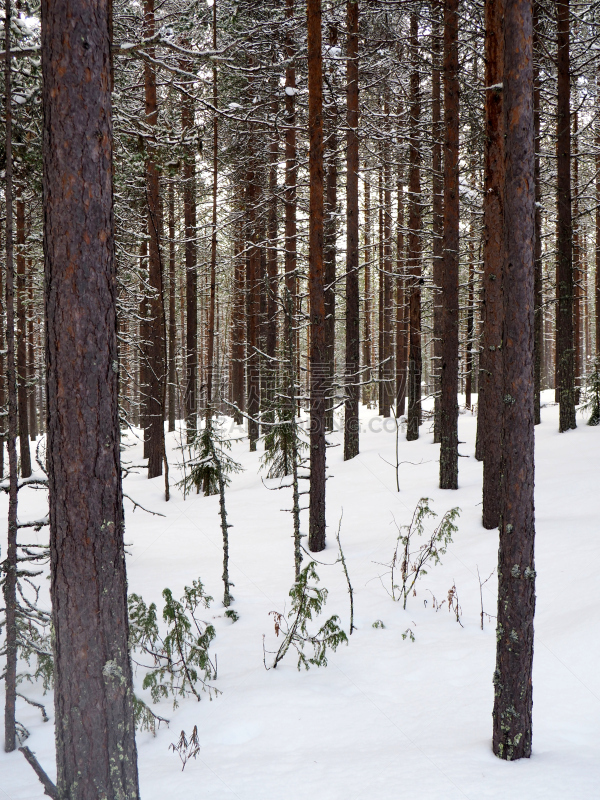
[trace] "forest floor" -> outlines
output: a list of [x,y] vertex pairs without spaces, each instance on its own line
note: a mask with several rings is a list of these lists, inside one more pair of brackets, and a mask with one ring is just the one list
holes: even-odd
[[[417,442],[400,442],[399,488],[396,492],[395,468],[395,425],[362,408],[361,455],[344,464],[341,432],[329,436],[327,500],[328,543],[316,571],[330,594],[323,615],[339,614],[343,628],[349,630],[349,599],[334,537],[343,511],[341,538],[354,591],[356,631],[329,659],[328,667],[298,671],[293,651],[274,671],[263,666],[263,634],[267,651],[278,647],[270,612],[290,610],[288,593],[294,577],[292,530],[290,490],[268,491],[259,472],[261,452],[249,454],[247,440],[234,443],[231,455],[245,467],[227,489],[231,571],[238,622],[224,618],[222,602],[222,546],[217,497],[183,496],[173,485],[170,503],[165,503],[163,478],[148,481],[142,473],[127,476],[124,490],[139,503],[165,517],[147,515],[126,500],[126,534],[129,589],[160,605],[162,588],[169,586],[176,597],[199,576],[215,601],[201,616],[217,628],[211,651],[219,657],[217,686],[222,693],[214,701],[185,699],[175,711],[168,701],[152,707],[171,723],[137,735],[142,800],[230,800],[445,800],[499,798],[559,800],[596,800],[600,784],[600,693],[597,686],[600,657],[600,427],[590,428],[578,414],[578,430],[558,435],[558,409],[550,404],[542,409],[542,424],[536,428],[536,542],[537,604],[535,626],[533,756],[517,763],[500,762],[491,752],[498,533],[481,527],[482,465],[474,459],[476,419],[469,411],[460,415],[459,491],[438,490],[438,453],[426,421]],[[454,505],[461,508],[458,530],[441,562],[420,579],[405,609],[388,595],[390,579],[386,566],[394,554],[398,525],[407,524],[420,497],[429,497],[439,517]],[[18,717],[32,733],[27,743],[54,778],[53,701],[37,687],[28,687],[28,695],[46,703],[51,721],[43,724],[37,711],[18,700]],[[20,753],[0,754],[0,800],[30,800],[43,797],[41,785]],[[201,751],[184,769],[169,745],[197,726]],[[20,498],[20,520],[44,515],[44,494],[25,490]],[[171,485],[178,479],[177,435],[168,434]],[[130,433],[125,460],[141,464],[141,446]],[[461,610],[460,625],[445,600],[454,585]],[[481,630],[480,580],[494,573],[482,590],[485,629]],[[136,691],[147,699],[140,671],[136,676]],[[45,531],[27,534],[30,541],[47,538]],[[0,497],[0,517],[6,518],[7,500]]]

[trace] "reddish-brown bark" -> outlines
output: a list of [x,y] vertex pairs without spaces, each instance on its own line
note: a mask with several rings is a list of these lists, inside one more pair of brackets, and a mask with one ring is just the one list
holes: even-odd
[[486,131],[484,185],[484,268],[483,341],[480,363],[477,442],[478,454],[483,460],[483,526],[488,529],[498,528],[500,511],[501,449],[501,434],[499,422],[502,412],[502,335],[503,313],[502,297],[504,250],[503,220],[504,182],[504,128],[503,105],[504,41],[502,34],[502,21],[504,13],[504,0],[487,0],[485,8],[486,20]]
[[[346,115],[347,131],[346,226],[347,230],[346,251],[346,389],[344,443],[344,459],[348,460],[359,454],[359,380],[360,358],[359,287],[359,197],[358,185],[359,157],[358,125],[359,119],[359,74],[358,55],[359,9],[358,0],[348,0],[346,8],[348,36],[347,41],[346,94],[347,110]],[[366,285],[365,294],[369,290]]]
[[446,0],[444,7],[444,59],[443,72],[444,94],[444,123],[445,129],[444,152],[443,264],[442,273],[442,344],[440,414],[440,477],[439,484],[441,489],[458,489],[458,421],[459,301],[458,295],[459,275],[459,178],[458,170],[459,150],[459,95],[458,72],[458,0]]
[[308,89],[309,165],[310,187],[309,214],[309,273],[310,329],[310,489],[308,546],[311,551],[322,551],[325,546],[325,470],[326,460],[324,423],[326,362],[325,345],[325,313],[323,247],[324,177],[323,173],[322,64],[321,0],[307,0]]
[[421,160],[419,123],[421,111],[420,79],[419,68],[418,15],[415,11],[411,14],[410,29],[411,70],[410,79],[409,132],[409,198],[407,270],[409,277],[407,282],[409,309],[408,403],[407,441],[418,439],[421,419],[421,388],[422,366],[421,337],[421,301],[422,267],[421,260],[422,250],[421,235],[422,217],[420,169]]
[[16,264],[17,268],[16,295],[16,342],[17,346],[16,355],[18,395],[18,416],[21,476],[25,478],[32,474],[29,441],[28,400],[27,338],[26,315],[26,294],[27,290],[26,279],[25,238],[25,206],[19,186],[16,197]]
[[[164,313],[163,302],[163,279],[160,246],[161,217],[159,191],[159,175],[155,149],[155,130],[158,123],[158,114],[155,67],[147,58],[144,63],[145,121],[151,132],[146,143],[146,205],[148,232],[149,285],[151,292],[148,305],[148,319],[149,343],[148,350],[148,379],[146,421],[148,432],[148,479],[162,475],[164,454],[164,411],[166,380],[166,366]],[[151,39],[155,34],[154,0],[144,0],[144,36]],[[155,55],[151,47],[150,56]]]
[[556,312],[556,391],[559,404],[559,431],[563,432],[576,427],[574,380],[573,287],[573,241],[571,185],[570,64],[569,37],[570,28],[569,13],[569,0],[563,0],[556,4],[557,22],[557,206],[558,210],[557,221]]
[[441,80],[442,38],[441,21],[443,17],[443,0],[434,0],[432,8],[432,74],[431,81],[432,103],[432,134],[433,138],[432,157],[432,231],[433,243],[432,264],[434,289],[432,294],[433,310],[433,356],[432,369],[435,395],[434,404],[434,443],[440,443],[440,437],[440,374],[442,355],[442,295],[441,291],[443,266],[443,196],[442,153],[443,131],[441,108]]
[[501,759],[512,760],[530,756],[532,737],[532,695],[533,623],[535,604],[534,527],[534,256],[534,133],[533,110],[532,23],[532,0],[513,0],[506,3],[504,22],[504,74],[503,78],[505,143],[504,229],[505,254],[503,285],[504,302],[502,439],[503,443],[500,542],[498,568],[497,657],[494,675],[493,750]]
[[48,460],[50,515],[51,589],[54,639],[55,711],[58,797],[91,800],[101,797],[133,800],[139,796],[128,631],[118,413],[118,366],[112,188],[112,137],[110,79],[110,42],[107,4],[98,0],[43,0],[42,5],[42,50],[44,129],[44,223],[48,396]]

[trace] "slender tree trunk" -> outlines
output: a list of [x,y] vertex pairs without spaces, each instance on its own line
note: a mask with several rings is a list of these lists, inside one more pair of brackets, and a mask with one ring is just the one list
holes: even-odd
[[13,252],[13,187],[11,50],[10,38],[11,22],[11,11],[10,0],[6,0],[5,7],[5,145],[6,151],[5,174],[6,250],[6,340],[7,350],[6,373],[8,400],[8,423],[9,497],[6,558],[2,565],[4,575],[3,594],[5,609],[5,643],[6,661],[4,678],[5,682],[5,733],[4,746],[7,753],[16,749],[16,722],[15,718],[17,662],[17,532],[18,477],[17,468],[17,383],[15,357],[15,311],[14,304],[15,282]]
[[170,433],[175,430],[176,414],[176,324],[176,313],[175,309],[176,295],[176,272],[175,249],[175,216],[174,183],[171,178],[168,185],[168,214],[169,236],[169,321],[168,342],[169,346],[168,359],[168,429]]
[[250,165],[247,175],[246,186],[246,236],[248,252],[247,257],[246,287],[247,291],[247,399],[249,443],[251,452],[256,451],[256,445],[259,435],[258,419],[260,407],[260,388],[258,355],[257,351],[258,343],[258,318],[259,312],[258,281],[260,269],[260,251],[257,245],[257,229],[256,218],[257,196],[256,175],[254,167],[256,156],[251,153],[249,157]]
[[363,359],[364,368],[362,377],[363,385],[362,395],[364,403],[369,403],[372,398],[372,388],[371,384],[373,359],[372,354],[372,302],[371,259],[372,255],[371,248],[371,215],[370,192],[370,175],[368,171],[368,162],[365,162],[364,197],[364,320]]
[[182,103],[182,137],[189,140],[183,159],[183,203],[185,243],[184,247],[185,259],[185,361],[186,369],[185,392],[185,414],[188,443],[196,437],[197,426],[198,402],[198,291],[196,229],[196,194],[195,143],[192,138],[195,129],[194,120],[194,109],[191,99],[185,94]]
[[310,211],[309,258],[310,344],[310,468],[309,549],[315,553],[325,548],[325,499],[326,463],[324,419],[325,411],[325,372],[326,364],[325,341],[325,313],[323,247],[323,150],[321,0],[307,0],[307,14],[309,138]]
[[440,453],[440,489],[458,489],[458,397],[459,324],[459,101],[458,66],[458,0],[446,0],[444,8],[444,117],[445,133],[444,156],[444,212],[442,290],[442,351],[441,374],[440,431],[441,444]]
[[396,406],[395,411],[397,419],[405,414],[406,400],[407,368],[407,349],[408,345],[407,330],[407,313],[405,293],[405,274],[404,221],[404,198],[403,175],[399,167],[397,186],[397,201],[398,205],[397,224],[396,301]]
[[556,388],[559,404],[559,431],[563,432],[576,427],[574,380],[573,287],[573,259],[572,247],[573,241],[571,191],[570,73],[569,36],[570,29],[569,0],[562,0],[556,5],[557,13],[558,42],[557,61],[558,80],[557,93],[557,194],[558,216],[557,224],[556,325]]
[[[278,305],[278,253],[277,249],[278,233],[278,208],[277,171],[279,155],[279,135],[277,130],[270,129],[271,141],[269,151],[269,190],[267,232],[267,297],[266,350],[268,369],[268,375],[267,394],[269,406],[274,405],[277,382],[277,345],[278,323],[277,315]],[[277,118],[278,108],[278,102],[274,101],[272,108],[273,118]],[[271,412],[269,419],[274,419]]]
[[391,208],[392,200],[392,180],[390,156],[390,145],[391,133],[389,99],[389,88],[386,84],[384,91],[385,134],[382,151],[383,155],[383,177],[384,181],[383,202],[383,337],[384,348],[383,383],[383,417],[390,417],[390,410],[394,399],[393,384],[393,329],[392,324],[393,314],[392,291],[393,280],[392,251],[392,212]]
[[[218,182],[218,116],[216,111],[218,103],[218,76],[216,62],[213,62],[212,76],[213,80],[213,164],[212,187],[211,253],[210,262],[210,284],[207,338],[207,368],[206,415],[208,420],[213,416],[213,389],[215,366],[215,323],[216,289],[217,230],[217,204]],[[212,27],[213,51],[217,46],[217,0],[213,0],[212,13]]]
[[[596,359],[600,359],[600,118],[598,118],[596,124],[596,155],[595,159],[596,175],[595,185],[596,199],[595,232],[595,329]],[[596,92],[597,104],[600,100],[600,61],[598,67],[598,72],[596,78]]]
[[48,470],[50,483],[51,583],[54,640],[57,785],[59,799],[96,800],[100,798],[139,798],[131,674],[128,645],[127,589],[123,540],[123,515],[119,443],[116,294],[112,189],[112,145],[109,14],[107,4],[94,0],[42,1],[42,63],[43,67],[45,256],[48,377]]
[[[325,344],[327,377],[325,390],[326,395],[325,430],[333,430],[333,409],[335,401],[333,384],[335,369],[335,335],[336,289],[337,225],[337,176],[338,172],[337,155],[337,134],[338,120],[335,72],[333,68],[325,80],[329,90],[329,99],[325,116],[327,135],[324,142],[324,158],[326,169],[324,240],[325,326]],[[337,46],[338,37],[336,25],[332,24],[329,29],[329,48]]]
[[483,526],[487,529],[498,528],[500,516],[500,492],[502,443],[499,423],[502,413],[502,354],[503,306],[502,296],[504,253],[504,126],[503,105],[504,43],[502,23],[505,5],[504,0],[487,0],[485,8],[486,20],[486,73],[485,80],[486,90],[486,128],[484,198],[484,271],[483,344],[480,360],[480,380],[478,410],[478,447],[483,458]]
[[25,207],[22,197],[22,190],[18,187],[16,199],[16,260],[17,266],[16,299],[17,312],[16,317],[16,344],[18,399],[18,417],[21,469],[21,476],[25,478],[31,476],[31,459],[29,441],[28,401],[27,338],[26,307],[26,262],[24,250],[25,246]]
[[[147,420],[148,430],[148,479],[162,475],[164,452],[164,408],[166,372],[165,367],[165,333],[163,321],[163,280],[160,247],[160,217],[159,176],[155,146],[155,130],[158,123],[158,117],[155,66],[148,60],[144,60],[145,109],[146,121],[151,133],[147,141],[146,162],[146,194],[149,246],[149,283],[151,294],[149,301],[149,328]],[[144,34],[146,38],[153,38],[155,31],[154,0],[144,0]],[[148,55],[154,56],[152,47]]]
[[511,760],[530,756],[532,737],[532,697],[533,623],[535,602],[534,531],[534,142],[532,44],[532,0],[512,0],[506,3],[503,91],[504,95],[505,147],[504,229],[505,251],[504,273],[503,392],[502,435],[503,439],[502,484],[502,503],[498,568],[498,612],[496,669],[494,673],[493,751],[500,758]]
[[[578,136],[578,112],[576,109],[572,114],[572,203],[573,233],[573,338],[574,384],[574,401],[577,405],[580,401],[582,370],[582,279],[581,222],[579,218],[579,159]],[[577,92],[575,98],[575,105],[577,105]]]
[[409,125],[409,204],[407,270],[410,277],[408,282],[409,294],[409,340],[407,441],[418,440],[421,415],[421,388],[422,366],[421,339],[421,233],[422,217],[420,167],[421,160],[420,149],[420,133],[419,128],[421,108],[418,42],[418,14],[412,11],[410,25],[410,39],[411,61]]
[[533,0],[533,47],[534,57],[533,74],[534,88],[533,101],[535,152],[534,168],[535,190],[535,219],[534,284],[535,310],[534,345],[534,424],[541,424],[541,382],[544,351],[543,346],[543,300],[542,267],[541,216],[540,148],[541,142],[540,97],[541,93],[539,67],[536,59],[537,43],[537,30],[539,22],[539,0]]
[[432,11],[433,28],[432,33],[432,123],[433,146],[432,151],[432,195],[433,279],[434,289],[432,294],[433,308],[433,362],[432,367],[434,391],[434,443],[441,443],[440,413],[441,401],[441,391],[440,378],[442,358],[442,296],[443,254],[443,194],[442,155],[443,129],[441,109],[442,21],[443,15],[443,0],[434,0]]
[[38,432],[38,427],[36,399],[37,372],[35,358],[34,325],[34,315],[35,311],[34,302],[33,275],[33,267],[31,258],[28,263],[29,286],[28,293],[28,321],[27,325],[28,355],[28,378],[29,384],[28,388],[29,398],[29,428],[30,438],[33,443],[37,440]]
[[384,336],[384,322],[385,318],[384,303],[384,241],[383,196],[383,147],[380,147],[380,162],[378,168],[378,272],[379,279],[378,286],[378,382],[378,412],[380,416],[384,416],[384,364],[386,356],[386,349],[387,343]]
[[[5,342],[6,320],[5,313],[6,309],[2,271],[0,268],[0,408],[5,408],[7,400],[7,391],[6,380],[7,372],[5,358]],[[7,424],[6,415],[0,418],[0,478],[4,479],[4,448],[7,437]],[[7,155],[9,160],[13,157],[7,145]],[[8,270],[8,251],[6,254],[6,267]],[[11,256],[11,269],[12,267],[12,254]],[[9,70],[5,69],[8,75]],[[5,177],[5,187],[6,183],[6,172]],[[8,214],[6,224],[8,224]]]
[[[244,295],[245,283],[244,279],[245,267],[243,232],[243,224],[240,218],[236,223],[236,230],[234,248],[234,275],[232,321],[232,401],[238,410],[233,413],[236,424],[242,424],[243,418],[242,413],[245,407],[244,398],[244,344],[245,340],[244,323]],[[241,216],[242,210],[242,203],[238,202],[237,214]]]
[[[347,231],[346,250],[346,384],[344,446],[344,459],[349,460],[359,454],[359,411],[360,331],[359,311],[360,307],[359,288],[359,192],[358,188],[359,156],[358,124],[359,120],[359,72],[358,55],[359,9],[358,0],[346,0],[347,23],[346,112],[347,133],[346,138],[347,175],[346,180],[346,227]],[[365,299],[370,288],[365,284]],[[366,320],[370,314],[366,308]],[[364,282],[368,283],[366,271]],[[369,335],[365,329],[365,338]],[[365,248],[367,243],[365,234]]]

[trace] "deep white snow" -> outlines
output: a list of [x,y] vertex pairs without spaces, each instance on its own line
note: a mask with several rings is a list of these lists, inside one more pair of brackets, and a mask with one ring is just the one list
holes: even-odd
[[[293,578],[292,515],[281,510],[290,507],[291,490],[267,491],[258,473],[260,453],[249,454],[247,440],[235,443],[231,454],[246,467],[227,491],[234,607],[241,617],[235,625],[222,616],[222,552],[217,497],[183,496],[173,486],[171,501],[165,504],[163,478],[148,481],[143,474],[128,476],[124,490],[139,503],[166,516],[151,516],[126,504],[129,588],[160,607],[162,589],[168,585],[178,598],[184,586],[200,576],[215,601],[203,617],[214,622],[218,632],[211,651],[218,655],[218,699],[183,702],[175,712],[167,702],[156,709],[171,722],[156,734],[137,734],[142,800],[230,800],[444,800],[500,798],[519,800],[593,800],[600,797],[600,692],[598,688],[600,597],[599,453],[600,428],[589,428],[578,414],[578,430],[558,435],[558,408],[548,404],[536,429],[536,545],[537,599],[534,674],[534,735],[532,759],[513,763],[500,762],[491,752],[495,620],[487,618],[481,631],[478,571],[484,581],[496,567],[498,532],[484,530],[480,523],[482,467],[473,457],[477,419],[469,413],[460,416],[460,489],[455,492],[438,490],[438,452],[426,422],[416,443],[400,442],[400,467],[400,493],[396,493],[394,469],[382,460],[394,461],[395,425],[362,408],[361,454],[344,464],[342,446],[329,448],[327,498],[328,548],[316,558],[331,565],[337,557],[335,534],[343,508],[341,536],[355,593],[355,630],[347,646],[330,655],[328,668],[298,672],[293,652],[275,671],[263,667],[263,633],[268,650],[277,647],[270,610],[289,610],[288,592]],[[390,580],[383,565],[393,557],[397,524],[407,523],[419,498],[429,496],[439,515],[454,505],[462,508],[458,532],[443,561],[420,580],[405,610],[385,593]],[[21,754],[0,754],[0,800],[31,800],[43,797],[42,787]],[[32,732],[27,743],[53,778],[53,722],[42,723],[38,711],[18,700],[18,717]],[[349,604],[341,565],[318,566],[321,584],[330,590],[326,615],[337,613],[348,630]],[[183,729],[189,735],[197,724],[202,751],[182,772],[178,756],[168,749]],[[42,518],[46,512],[44,494],[27,489],[20,494],[20,520]],[[432,598],[443,601],[454,584],[462,610],[462,628],[445,604],[436,612]],[[484,612],[496,614],[496,573],[483,589]],[[125,460],[142,463],[139,442],[125,453]],[[171,484],[177,479],[178,451],[170,450]],[[22,534],[22,540],[44,540],[45,531]],[[37,687],[25,687],[31,697],[43,699]],[[7,500],[1,497],[0,516],[6,519]],[[341,445],[341,432],[329,437],[332,444]],[[401,636],[410,627],[416,641]],[[169,447],[176,447],[176,436],[169,434]],[[52,719],[52,698],[44,698]],[[379,619],[386,628],[371,627]]]

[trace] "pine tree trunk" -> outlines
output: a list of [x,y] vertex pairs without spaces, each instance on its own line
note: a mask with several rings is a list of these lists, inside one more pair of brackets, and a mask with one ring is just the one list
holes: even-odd
[[[164,410],[166,374],[165,365],[165,338],[163,306],[163,280],[160,247],[160,218],[159,177],[154,140],[158,117],[155,66],[148,60],[144,60],[144,78],[146,123],[152,132],[147,140],[146,161],[146,196],[149,245],[148,252],[150,298],[148,324],[149,331],[147,413],[148,441],[148,479],[162,475],[164,451]],[[153,38],[155,31],[154,0],[144,0],[144,34],[146,38]],[[153,48],[149,48],[149,56],[154,57]]]
[[[244,280],[245,264],[243,234],[243,224],[239,219],[236,226],[234,249],[234,273],[232,321],[232,401],[238,410],[234,411],[234,419],[237,424],[242,424],[243,420],[242,413],[245,407],[244,400],[244,344],[245,340],[244,309]],[[242,215],[242,204],[238,201],[237,214]]]
[[175,431],[176,415],[176,315],[175,307],[176,295],[175,226],[174,182],[171,178],[168,185],[168,215],[169,237],[169,319],[168,342],[169,346],[168,353],[168,428],[169,432]]
[[383,392],[383,416],[389,418],[394,395],[393,388],[393,362],[392,291],[393,278],[392,253],[392,213],[391,209],[392,197],[391,185],[392,181],[389,144],[391,137],[389,98],[389,88],[386,84],[384,88],[384,96],[385,134],[382,151],[383,157],[383,177],[384,183],[383,202],[383,327],[384,359],[382,388]]
[[254,168],[255,155],[249,154],[249,160],[251,165],[247,173],[246,186],[246,236],[248,252],[246,264],[247,318],[247,400],[249,444],[251,453],[256,451],[256,445],[259,435],[258,419],[260,407],[260,389],[259,370],[257,349],[258,345],[258,319],[259,313],[258,280],[260,269],[260,251],[257,245],[257,228],[256,217],[257,197],[256,174]]
[[433,28],[432,33],[432,134],[433,138],[432,157],[432,229],[433,245],[432,260],[434,289],[432,294],[433,310],[433,362],[432,366],[434,390],[434,443],[440,443],[441,439],[440,419],[441,391],[440,378],[442,358],[442,296],[443,254],[443,193],[442,154],[443,130],[441,108],[441,85],[442,39],[441,21],[443,17],[443,0],[434,0],[432,11]]
[[409,305],[409,336],[407,441],[418,440],[421,417],[421,388],[422,366],[421,339],[421,287],[422,283],[421,248],[421,230],[422,220],[420,166],[421,161],[419,128],[421,108],[418,41],[418,14],[413,12],[410,19],[410,38],[411,60],[409,126],[409,202],[407,270],[410,277],[408,281]]
[[[267,356],[267,396],[269,407],[274,406],[277,384],[277,368],[278,300],[278,198],[277,173],[279,154],[279,135],[277,130],[271,129],[270,134],[272,138],[269,150],[269,191],[267,233],[267,306],[266,339],[265,351]],[[277,118],[278,110],[278,102],[274,101],[272,107],[273,118]],[[270,411],[270,420],[274,418]]]
[[16,195],[16,262],[17,266],[16,299],[17,312],[16,317],[17,363],[18,409],[19,441],[20,445],[21,475],[24,478],[30,477],[32,472],[29,439],[28,400],[27,339],[26,308],[26,261],[24,252],[25,244],[25,208],[20,187]]
[[9,497],[6,558],[2,565],[4,573],[3,595],[5,610],[5,652],[6,658],[4,675],[5,685],[5,729],[4,748],[7,753],[16,749],[16,731],[15,718],[17,666],[17,508],[18,501],[17,428],[17,384],[15,355],[15,315],[14,302],[15,284],[13,248],[13,174],[12,137],[12,110],[11,49],[10,45],[11,13],[10,0],[5,2],[5,146],[6,150],[5,177],[6,251],[6,374],[8,401],[8,423]]
[[[214,412],[213,407],[213,388],[215,368],[215,323],[216,289],[217,230],[217,203],[218,181],[218,117],[217,112],[218,98],[217,67],[215,62],[213,62],[212,76],[213,80],[213,130],[212,209],[211,232],[210,281],[209,306],[208,313],[207,371],[206,412],[208,420]],[[217,46],[217,0],[213,0],[212,17],[213,51]]]
[[[358,186],[359,156],[358,124],[359,120],[359,74],[358,55],[359,9],[358,0],[347,0],[346,9],[347,18],[346,115],[347,130],[346,139],[346,226],[347,230],[346,249],[346,388],[344,442],[344,461],[353,458],[359,453],[360,341],[359,254],[359,190]],[[366,306],[365,339],[369,336],[367,331],[369,311]],[[365,284],[365,297],[370,288]],[[370,366],[370,360],[365,363]]]
[[38,422],[36,400],[37,373],[35,355],[34,326],[34,315],[35,311],[34,304],[33,275],[32,269],[33,269],[31,258],[28,263],[29,270],[28,311],[28,371],[28,375],[29,385],[28,389],[29,397],[29,428],[30,438],[33,443],[37,440],[38,432]]
[[534,59],[533,74],[534,88],[533,101],[535,152],[534,168],[535,190],[535,217],[534,286],[535,308],[534,347],[534,424],[541,424],[541,384],[544,356],[543,325],[543,286],[542,282],[541,201],[540,160],[539,152],[541,147],[540,126],[540,79],[539,68],[536,57],[537,48],[537,30],[539,22],[539,0],[533,0],[533,45]]
[[402,171],[399,167],[397,186],[397,202],[398,206],[397,223],[396,300],[396,403],[395,411],[397,419],[405,414],[406,400],[407,368],[407,349],[408,345],[407,330],[407,313],[405,291],[405,274],[404,221],[404,192]]
[[444,152],[444,179],[442,301],[442,337],[440,428],[440,489],[458,489],[458,396],[459,332],[459,177],[458,172],[459,150],[459,96],[458,73],[458,0],[446,0],[444,8],[444,125],[445,129]]
[[372,320],[372,297],[371,260],[372,256],[371,243],[371,213],[370,190],[370,175],[368,169],[368,162],[365,162],[364,195],[364,329],[363,352],[363,372],[362,376],[363,388],[362,393],[363,403],[370,403],[372,398],[372,367],[373,363]]
[[308,547],[315,553],[325,548],[325,485],[326,475],[325,428],[325,386],[326,380],[325,317],[323,246],[324,198],[323,162],[322,75],[321,0],[307,0],[307,35],[308,57],[309,164],[310,186],[309,215],[309,273],[310,333],[310,491]]
[[[337,234],[337,177],[338,173],[337,156],[337,133],[338,121],[335,74],[333,69],[326,81],[329,91],[329,96],[326,108],[325,118],[327,135],[324,142],[324,160],[326,167],[324,238],[323,258],[324,262],[325,322],[326,384],[326,397],[325,430],[333,430],[333,408],[335,401],[333,384],[335,369],[335,327]],[[331,24],[329,30],[329,48],[337,46],[338,35],[336,24]]]
[[185,350],[186,379],[185,384],[185,413],[188,444],[195,438],[197,430],[198,398],[198,293],[196,233],[196,194],[195,143],[192,138],[194,133],[194,110],[191,99],[186,95],[182,99],[181,122],[183,139],[190,139],[183,160],[183,203],[185,244],[184,248],[185,262]]
[[60,799],[95,800],[99,798],[139,798],[132,692],[132,678],[128,646],[127,590],[123,538],[123,513],[119,446],[117,329],[112,188],[112,144],[109,17],[107,4],[92,0],[44,0],[42,7],[42,63],[43,67],[45,255],[48,374],[48,459],[50,487],[51,579],[54,642],[57,787]]
[[576,427],[574,380],[573,288],[573,274],[572,247],[573,241],[571,191],[570,76],[569,35],[570,28],[569,11],[569,0],[563,0],[557,6],[557,66],[558,74],[557,97],[557,204],[558,208],[557,231],[556,312],[556,389],[559,405],[559,431],[563,432]]
[[[572,170],[572,186],[573,252],[573,354],[574,376],[574,403],[578,404],[580,400],[582,365],[581,349],[582,345],[582,280],[581,225],[579,214],[579,175],[578,120],[578,110],[572,112],[572,150],[571,154]],[[576,92],[575,105],[577,106],[578,100]]]
[[501,430],[499,424],[502,413],[502,347],[503,313],[502,296],[504,253],[504,127],[503,104],[504,40],[502,33],[502,21],[504,14],[504,0],[487,0],[485,8],[486,20],[486,87],[497,87],[486,91],[486,129],[484,197],[484,274],[483,345],[480,360],[480,384],[478,416],[478,447],[483,460],[483,526],[487,529],[498,528],[500,516],[501,445]]
[[532,737],[532,695],[533,623],[535,602],[534,531],[534,141],[532,40],[532,0],[513,0],[507,4],[504,20],[505,42],[503,88],[504,100],[505,144],[504,229],[505,253],[504,272],[503,393],[502,435],[503,439],[502,492],[498,578],[497,656],[494,676],[493,751],[499,757],[510,761],[530,756]]

